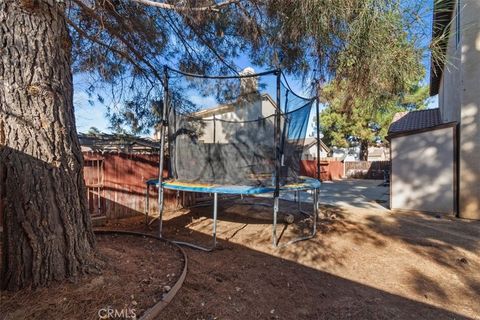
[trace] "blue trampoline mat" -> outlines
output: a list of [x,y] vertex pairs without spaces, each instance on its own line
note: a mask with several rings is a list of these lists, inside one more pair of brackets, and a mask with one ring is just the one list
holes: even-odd
[[[165,189],[184,191],[204,193],[238,194],[257,194],[274,192],[276,187],[237,185],[229,185],[209,184],[190,182],[186,182],[175,180],[168,180],[161,183]],[[301,181],[281,186],[279,191],[302,191],[320,188],[321,184],[317,179],[306,177],[301,177]],[[158,187],[158,179],[151,179],[146,181],[147,185],[153,185]]]

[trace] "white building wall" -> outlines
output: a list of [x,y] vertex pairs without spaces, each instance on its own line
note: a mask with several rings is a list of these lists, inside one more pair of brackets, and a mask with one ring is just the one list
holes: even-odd
[[[317,157],[317,145],[315,144],[309,148],[304,150],[302,154],[302,160],[315,160]],[[320,158],[325,158],[329,155],[328,154],[321,146],[320,151]]]
[[[215,132],[214,129],[214,123],[212,115],[203,118],[208,121],[203,122],[202,135],[198,138],[205,143],[214,143],[214,131],[215,133],[215,143],[226,143],[231,142],[231,135],[242,126],[249,126],[249,124],[235,123],[231,123],[237,121],[237,122],[255,120],[259,118],[265,118],[275,114],[275,107],[268,98],[258,96],[258,99],[240,104],[232,107],[230,111],[215,114],[215,118],[220,121],[215,121]],[[272,142],[273,140],[273,128],[275,118],[271,117],[266,120],[272,128]],[[222,122],[221,120],[232,121],[232,122]]]
[[453,214],[454,212],[454,128],[450,127],[410,135],[392,138],[391,142],[392,158],[391,187],[391,209],[404,209]]
[[[444,68],[439,93],[439,107],[441,111],[443,122],[456,121],[460,122],[459,143],[459,214],[461,218],[480,219],[480,0],[456,0],[460,1],[454,8],[460,8],[460,29],[456,30],[456,24],[457,11],[453,14],[454,19],[451,24],[450,35],[447,50],[447,62]],[[459,36],[459,43],[456,36],[458,32]]]

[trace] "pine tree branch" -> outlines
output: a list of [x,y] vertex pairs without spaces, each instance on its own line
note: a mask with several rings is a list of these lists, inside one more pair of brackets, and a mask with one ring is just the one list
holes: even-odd
[[178,11],[217,11],[221,8],[238,2],[238,0],[230,0],[214,4],[207,6],[195,7],[177,6],[170,4],[162,2],[158,2],[150,0],[130,0],[132,1],[146,5],[151,6],[157,7],[163,9]]
[[150,70],[154,77],[159,80],[163,86],[163,77],[141,52],[134,47],[121,33],[119,29],[118,31],[116,28],[106,21],[102,20],[102,18],[92,9],[79,0],[73,0],[84,12],[88,14],[93,18],[102,23],[104,28],[113,36],[123,43],[128,50],[140,61],[144,63]]
[[83,37],[97,44],[106,48],[112,52],[125,59],[126,60],[143,73],[148,82],[153,85],[153,81],[148,77],[148,72],[143,69],[129,54],[114,47],[98,39],[98,37],[91,36],[79,27],[72,21],[69,18],[65,17],[66,22],[79,34]]

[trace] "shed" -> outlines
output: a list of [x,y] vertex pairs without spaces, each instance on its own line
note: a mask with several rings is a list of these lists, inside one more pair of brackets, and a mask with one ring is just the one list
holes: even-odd
[[390,126],[388,134],[391,150],[391,164],[390,203],[391,209],[400,209],[452,214],[456,213],[456,193],[455,182],[456,160],[455,156],[456,122],[443,123],[441,119],[439,108],[397,113]]

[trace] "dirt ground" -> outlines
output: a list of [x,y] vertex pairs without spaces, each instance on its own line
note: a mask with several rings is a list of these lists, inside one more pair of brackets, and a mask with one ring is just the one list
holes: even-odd
[[107,315],[110,309],[129,316],[140,316],[162,298],[165,286],[173,286],[179,277],[183,267],[183,256],[178,249],[162,241],[150,238],[125,235],[97,235],[97,241],[100,258],[104,261],[105,265],[100,275],[92,275],[81,277],[74,283],[53,284],[48,288],[20,291],[16,293],[1,292],[0,319],[97,319]]
[[[273,249],[271,243],[271,221],[248,218],[247,206],[236,205],[229,200],[219,202],[219,221],[218,226],[219,250],[209,253],[186,248],[189,259],[189,270],[183,287],[159,319],[406,319],[447,319],[480,318],[480,223],[415,213],[393,213],[384,210],[322,207],[322,214],[330,216],[317,222],[319,231],[314,239],[294,244],[282,249]],[[207,244],[211,243],[211,206],[167,213],[164,228],[164,237]],[[127,222],[128,228],[144,230],[141,217]],[[282,201],[281,208],[284,212],[294,212],[296,207],[290,202]],[[270,208],[256,205],[254,210],[270,217]],[[282,241],[286,241],[290,230],[297,231],[289,225]],[[150,232],[155,232],[158,225],[154,223]],[[263,204],[267,199],[257,199]],[[240,215],[231,212],[244,213]]]
[[[362,208],[322,206],[316,238],[279,249],[271,248],[271,208],[266,206],[271,199],[245,199],[255,206],[244,206],[240,200],[223,200],[219,202],[218,249],[210,253],[186,248],[189,261],[187,276],[183,286],[173,300],[163,311],[159,319],[433,319],[480,319],[480,223],[445,217]],[[57,291],[53,288],[36,290],[33,295],[24,294],[2,297],[2,315],[7,314],[11,319],[28,318],[49,319],[53,314],[57,318],[87,319],[104,306],[132,307],[135,300],[138,310],[152,303],[163,293],[157,291],[170,281],[168,274],[179,272],[179,259],[173,259],[170,249],[148,241],[138,243],[135,250],[120,237],[107,239],[99,237],[101,253],[116,262],[117,268],[104,273],[103,278],[93,277]],[[211,243],[211,207],[198,207],[166,213],[163,236],[207,245]],[[143,216],[111,222],[106,228],[151,232],[157,233],[158,221],[145,228]],[[283,243],[301,230],[291,225],[280,224],[277,229]],[[281,201],[281,213],[294,213],[297,205],[287,201]],[[153,275],[163,272],[161,277],[149,283],[144,271]],[[87,306],[95,305],[93,309],[86,314]],[[41,301],[42,308],[30,302]],[[303,220],[302,227],[308,227],[308,221]],[[311,210],[311,204],[303,207]]]

